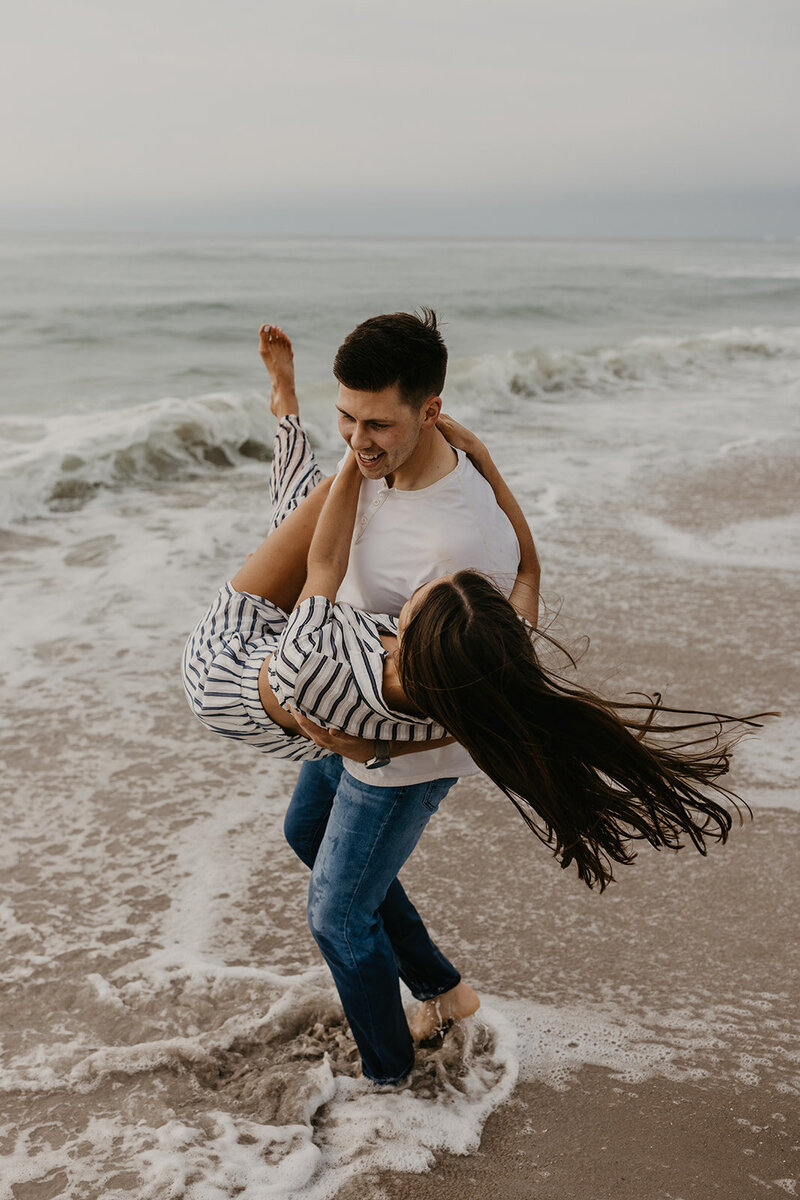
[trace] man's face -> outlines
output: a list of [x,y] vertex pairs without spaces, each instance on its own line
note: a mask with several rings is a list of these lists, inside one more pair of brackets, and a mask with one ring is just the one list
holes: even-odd
[[424,417],[425,405],[420,411],[401,401],[397,384],[377,392],[355,391],[340,384],[337,406],[339,431],[344,440],[353,451],[361,473],[368,479],[381,479],[391,474],[410,458],[417,446]]

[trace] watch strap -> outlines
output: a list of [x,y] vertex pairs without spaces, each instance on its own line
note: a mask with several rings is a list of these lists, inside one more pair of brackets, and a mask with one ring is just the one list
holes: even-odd
[[374,755],[365,764],[368,769],[374,769],[386,766],[391,762],[391,744],[389,740],[376,738],[374,746]]

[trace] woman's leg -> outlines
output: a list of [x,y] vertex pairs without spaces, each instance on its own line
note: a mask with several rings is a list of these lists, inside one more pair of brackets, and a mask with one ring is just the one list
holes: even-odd
[[251,555],[232,581],[234,589],[263,597],[288,612],[293,608],[305,580],[308,551],[318,517],[330,486],[331,480],[324,481],[300,420],[294,384],[293,358],[290,340],[277,327],[263,326],[261,332],[261,354],[272,381],[271,409],[279,418],[275,436],[270,482],[270,489],[273,511],[269,534],[257,551]]
[[269,374],[271,382],[270,409],[278,419],[270,480],[270,493],[273,511],[271,529],[276,528],[282,521],[323,479],[309,442],[300,422],[299,403],[296,395],[292,346],[288,336],[277,326],[263,325],[260,330],[260,354]]
[[286,612],[290,612],[294,606],[305,581],[308,551],[318,518],[332,482],[332,478],[322,482],[272,531],[261,545],[246,561],[230,582],[235,590],[252,594],[268,600]]
[[275,530],[324,479],[318,466],[307,436],[298,416],[287,415],[280,419],[275,436],[269,486],[273,512],[270,530]]

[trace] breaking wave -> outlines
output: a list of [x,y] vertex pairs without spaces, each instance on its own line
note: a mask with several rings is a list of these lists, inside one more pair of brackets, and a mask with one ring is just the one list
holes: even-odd
[[[270,459],[274,422],[258,392],[248,393],[213,393],[185,399],[167,398],[127,409],[45,418],[0,418],[0,479],[3,490],[0,524],[80,507],[101,488],[148,487],[162,482],[196,478]],[[759,373],[777,366],[781,374],[793,375],[800,355],[800,328],[737,328],[687,337],[642,337],[623,345],[576,350],[535,350],[487,355],[453,363],[447,386],[447,406],[480,411],[523,413],[531,401],[562,402],[566,400],[718,383],[747,371]],[[310,424],[316,444],[332,444],[335,438]]]
[[101,488],[145,487],[162,482],[194,478],[271,459],[274,423],[260,395],[219,393],[186,399],[165,399],[121,410],[36,419],[0,418],[0,477],[3,494],[0,522],[8,523],[29,517],[79,508]]
[[675,387],[678,382],[720,379],[755,363],[758,367],[775,360],[795,363],[800,356],[800,327],[777,329],[758,327],[750,329],[736,328],[700,335],[640,337],[624,345],[564,351],[540,349],[479,358],[455,365],[447,387],[464,398],[486,397],[488,387],[493,398],[513,403],[521,398],[547,399],[577,393],[609,394],[663,386]]

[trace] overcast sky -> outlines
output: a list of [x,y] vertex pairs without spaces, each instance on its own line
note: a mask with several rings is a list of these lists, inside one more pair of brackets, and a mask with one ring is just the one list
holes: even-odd
[[133,0],[24,0],[4,16],[1,88],[4,164],[0,224],[5,228],[73,228],[383,233],[800,235],[800,3],[795,0],[498,0],[409,0],[388,6],[377,0],[260,0]]

